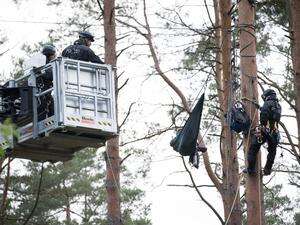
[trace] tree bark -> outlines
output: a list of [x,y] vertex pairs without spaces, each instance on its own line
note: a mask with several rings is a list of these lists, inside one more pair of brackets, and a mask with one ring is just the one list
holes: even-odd
[[[106,169],[107,173],[106,178],[107,204],[107,214],[108,224],[113,225],[121,225],[122,223],[121,215],[120,196],[120,168],[119,145],[119,137],[115,137],[107,141],[106,152]],[[104,0],[104,17],[105,53],[105,63],[112,65],[115,70],[117,61],[116,46],[115,16],[115,0]],[[115,90],[117,90],[117,80],[116,70],[114,76],[115,82]],[[118,113],[117,106],[117,91],[116,92],[116,114]]]
[[[258,82],[257,77],[256,50],[256,41],[254,23],[254,17],[255,11],[254,7],[250,5],[248,0],[241,0],[238,5],[240,36],[240,60],[242,93],[242,97],[245,97],[254,101],[258,101],[258,93],[257,86]],[[247,215],[247,225],[264,225],[263,198],[263,192],[260,173],[261,169],[261,157],[259,152],[257,159],[257,166],[256,171],[258,171],[255,175],[247,176],[246,189]],[[254,105],[250,101],[245,101],[246,110],[252,121],[251,128],[255,127],[258,123],[258,112]],[[247,162],[247,153],[249,149],[250,135],[249,135],[244,138],[245,158]]]
[[232,40],[231,29],[231,16],[229,13],[232,5],[231,0],[223,0],[219,2],[221,21],[221,41],[220,45],[221,49],[221,54],[222,70],[223,74],[222,79],[218,82],[222,82],[223,92],[221,99],[219,99],[223,115],[221,115],[222,120],[222,129],[223,131],[221,137],[221,154],[223,169],[223,189],[222,196],[225,220],[228,225],[240,225],[242,222],[242,216],[240,204],[239,183],[239,167],[237,155],[237,141],[235,135],[231,131],[227,121],[225,121],[224,115],[228,113],[230,107],[235,99],[233,87],[233,77],[231,65],[231,49],[232,45],[231,38]]
[[292,0],[291,3],[291,13],[292,19],[291,23],[292,27],[291,31],[292,45],[292,59],[293,63],[294,81],[295,100],[296,110],[296,115],[298,131],[298,146],[300,150],[300,2],[296,0]]
[[[66,200],[65,205],[66,221],[66,225],[70,225],[71,223],[71,215],[70,200],[67,187],[66,185],[66,181],[67,180],[63,179],[63,189]],[[67,169],[67,168],[69,164],[69,162],[63,162],[63,168],[66,169]]]
[[6,216],[7,200],[8,196],[8,190],[10,182],[10,166],[11,158],[8,158],[7,171],[6,177],[5,178],[4,189],[2,199],[0,213],[0,225],[4,225],[5,224]]

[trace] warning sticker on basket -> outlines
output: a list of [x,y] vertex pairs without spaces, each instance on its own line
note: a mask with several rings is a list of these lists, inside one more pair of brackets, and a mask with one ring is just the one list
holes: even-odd
[[87,117],[83,116],[81,122],[82,123],[87,124],[91,124],[89,125],[95,124],[95,123],[94,119]]

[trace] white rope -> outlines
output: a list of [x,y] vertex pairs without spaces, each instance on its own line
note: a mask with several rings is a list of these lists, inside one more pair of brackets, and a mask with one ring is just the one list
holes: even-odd
[[224,225],[227,225],[232,214],[236,201],[238,196],[239,190],[241,184],[242,176],[243,178],[243,173],[241,173],[239,177],[239,179],[236,191],[234,200],[231,207],[230,213],[229,213],[226,221]]

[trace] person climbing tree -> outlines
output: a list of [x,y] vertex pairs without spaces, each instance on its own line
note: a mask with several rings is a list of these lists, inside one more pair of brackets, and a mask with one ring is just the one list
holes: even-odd
[[278,130],[278,122],[280,121],[281,113],[281,107],[278,101],[275,91],[271,89],[267,89],[269,90],[264,91],[262,96],[261,96],[264,101],[263,105],[260,109],[260,125],[250,132],[250,146],[247,157],[248,161],[248,168],[243,171],[246,173],[251,174],[255,174],[256,157],[259,150],[262,145],[267,142],[268,146],[267,148],[268,152],[267,160],[263,172],[264,175],[270,175],[276,154],[276,149],[279,142],[280,136]]

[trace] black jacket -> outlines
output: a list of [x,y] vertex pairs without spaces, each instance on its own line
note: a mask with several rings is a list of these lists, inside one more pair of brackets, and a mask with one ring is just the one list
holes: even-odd
[[103,64],[105,63],[88,47],[77,42],[73,43],[75,44],[69,46],[63,50],[62,55],[64,57],[66,57],[72,59],[79,60],[96,63]]
[[268,96],[264,102],[263,106],[260,109],[260,121],[261,125],[266,126],[268,123],[269,122],[272,129],[275,122],[279,122],[280,121],[281,113],[281,107],[275,94],[270,96]]

